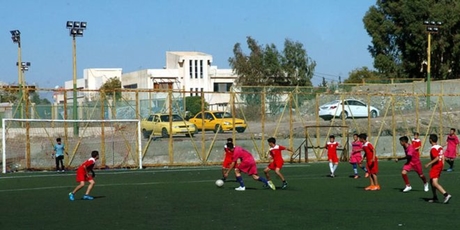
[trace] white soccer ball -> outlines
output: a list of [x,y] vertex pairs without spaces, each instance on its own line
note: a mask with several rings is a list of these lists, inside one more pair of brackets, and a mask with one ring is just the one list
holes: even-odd
[[224,185],[224,181],[222,179],[218,179],[218,181],[217,179],[215,183],[217,187],[222,187]]

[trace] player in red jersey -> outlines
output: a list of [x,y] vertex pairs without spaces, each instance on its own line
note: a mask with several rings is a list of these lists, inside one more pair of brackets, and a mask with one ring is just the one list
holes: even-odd
[[229,168],[233,161],[233,152],[228,149],[227,144],[232,143],[233,145],[233,139],[228,137],[226,145],[224,147],[224,160],[222,164],[222,180],[225,181],[226,181],[227,177],[225,176],[225,172],[229,170]]
[[335,137],[334,135],[330,135],[329,137],[329,141],[326,143],[325,148],[323,152],[327,150],[330,172],[330,177],[335,177],[335,172],[338,166],[337,148],[338,147],[341,145],[339,143],[335,141]]
[[[233,161],[229,168],[224,175],[227,177],[230,170],[236,165],[234,170],[236,177],[237,181],[241,185],[237,188],[234,189],[237,191],[245,191],[245,186],[242,177],[241,173],[245,173],[252,177],[255,180],[264,183],[264,185],[269,187],[274,190],[277,188],[268,183],[267,179],[262,177],[258,176],[257,167],[255,160],[253,156],[250,152],[243,148],[238,146],[233,146],[233,144],[228,142],[227,147],[233,154]],[[237,166],[236,163],[239,161],[240,162]]]
[[444,189],[439,183],[438,180],[440,176],[444,166],[444,161],[445,159],[443,155],[443,147],[437,144],[438,138],[437,134],[431,134],[429,138],[430,143],[432,146],[430,151],[430,155],[431,161],[424,166],[427,168],[431,165],[430,174],[430,180],[432,189],[433,197],[429,202],[437,202],[438,200],[437,196],[436,191],[437,190],[443,194],[444,198],[444,203],[447,204],[452,196],[448,193]]
[[92,200],[95,198],[89,195],[95,183],[94,179],[95,175],[93,168],[97,159],[99,159],[99,155],[98,151],[94,150],[91,154],[91,158],[90,158],[84,162],[78,167],[76,176],[76,180],[79,184],[80,185],[76,186],[73,192],[69,193],[69,198],[72,202],[74,200],[74,196],[77,191],[84,187],[86,181],[88,181],[89,185],[84,196],[83,197],[84,200]]
[[446,171],[450,172],[453,171],[454,163],[454,161],[457,155],[457,145],[460,143],[458,138],[456,134],[456,129],[451,127],[449,135],[447,136],[446,145],[446,149],[444,154],[445,160],[449,165],[449,167]]
[[366,178],[370,175],[367,171],[366,167],[361,164],[362,160],[362,155],[361,153],[363,149],[362,148],[363,144],[359,139],[358,134],[354,134],[353,137],[353,141],[351,145],[352,149],[349,161],[353,168],[354,176],[355,180],[359,178],[358,171],[358,166],[365,172],[365,176]]
[[404,192],[408,192],[412,190],[407,174],[409,171],[413,171],[417,173],[423,182],[424,184],[424,191],[427,192],[429,191],[429,186],[425,177],[423,173],[419,152],[416,151],[416,145],[412,144],[409,144],[409,139],[406,135],[399,138],[401,146],[405,149],[405,156],[400,158],[395,158],[395,162],[406,159],[407,160],[402,169],[401,174],[406,186],[402,191]]
[[271,158],[270,163],[264,170],[264,172],[268,181],[268,183],[271,183],[273,187],[274,186],[272,180],[271,182],[269,171],[271,170],[275,170],[275,172],[282,181],[282,187],[280,188],[284,189],[287,187],[287,183],[283,175],[280,171],[284,163],[284,159],[283,159],[281,151],[286,150],[292,152],[292,150],[283,146],[279,145],[276,144],[276,139],[272,137],[267,140],[270,147],[270,156]]
[[417,154],[420,156],[421,148],[421,140],[419,138],[419,134],[418,132],[414,132],[414,137],[411,141],[412,145],[414,148]]
[[378,160],[374,146],[369,142],[367,140],[367,134],[363,133],[358,136],[360,140],[363,144],[363,150],[365,154],[366,161],[366,165],[368,172],[371,175],[369,176],[370,182],[370,186],[366,187],[365,190],[370,190],[374,191],[376,190],[380,190],[380,185],[379,185],[377,176],[378,170]]

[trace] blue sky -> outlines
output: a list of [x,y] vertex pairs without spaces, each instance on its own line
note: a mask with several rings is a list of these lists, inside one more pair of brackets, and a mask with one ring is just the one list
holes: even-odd
[[72,79],[72,40],[65,26],[66,20],[87,21],[88,27],[82,38],[77,38],[77,74],[80,79],[84,68],[123,68],[124,73],[149,68],[162,68],[165,64],[165,51],[199,51],[213,55],[213,64],[221,68],[229,68],[228,58],[232,56],[232,49],[235,43],[240,42],[245,48],[247,35],[255,38],[261,45],[273,43],[282,51],[284,39],[288,38],[303,43],[308,55],[317,62],[316,74],[313,80],[314,85],[318,85],[324,76],[328,80],[338,80],[338,76],[345,79],[350,71],[356,68],[365,66],[372,68],[373,60],[367,50],[371,40],[364,28],[362,20],[365,13],[376,1],[358,0],[348,1],[338,0],[180,0],[89,0],[23,0],[19,1],[3,1],[0,8],[0,82],[17,83],[17,45],[12,42],[9,31],[16,29],[21,30],[22,50],[22,60],[32,62],[30,70],[25,74],[26,82],[46,88],[52,88]]

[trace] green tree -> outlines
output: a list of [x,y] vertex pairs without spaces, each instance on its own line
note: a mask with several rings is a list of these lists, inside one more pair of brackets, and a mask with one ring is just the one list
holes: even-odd
[[[185,98],[185,104],[186,108],[184,109],[190,113],[188,116],[193,116],[202,111],[202,107],[201,98],[200,96],[190,96]],[[208,107],[208,103],[206,101],[204,104],[204,108],[206,111]]]
[[104,90],[106,94],[106,96],[112,97],[115,101],[119,101],[121,97],[121,92],[119,89],[123,88],[120,80],[118,77],[114,77],[109,79],[101,86],[99,90]]
[[378,77],[378,73],[375,71],[369,70],[368,67],[360,67],[362,68],[357,68],[353,70],[349,73],[349,77],[343,82],[346,83],[350,83],[348,84],[357,83],[363,83],[363,81],[372,80],[376,80],[380,77]]
[[[257,41],[251,37],[247,37],[247,45],[249,50],[249,54],[245,54],[242,49],[240,43],[235,44],[233,50],[234,56],[229,58],[229,63],[234,72],[238,77],[236,81],[236,87],[240,87],[242,92],[241,98],[245,101],[248,108],[256,108],[255,105],[260,105],[262,93],[265,89],[266,100],[268,100],[271,108],[277,110],[279,97],[276,93],[281,91],[290,92],[294,90],[296,86],[312,86],[311,80],[316,64],[312,59],[308,57],[306,51],[301,43],[286,39],[284,43],[284,49],[280,52],[274,44],[263,45],[259,45]],[[280,88],[277,86],[291,86],[288,88]]]
[[30,101],[31,103],[35,103],[37,105],[48,105],[52,103],[46,98],[41,98],[39,94],[40,93],[35,92],[31,92],[29,93]]
[[427,39],[426,26],[422,23],[427,20],[432,21],[440,21],[444,23],[437,34],[432,34],[431,61],[431,71],[433,78],[437,79],[450,78],[457,78],[460,70],[460,62],[456,61],[460,58],[460,5],[457,1],[441,0],[400,0],[396,1],[384,0],[377,0],[376,4],[368,10],[363,19],[364,25],[368,33],[372,39],[372,44],[367,48],[374,59],[374,67],[382,77],[389,78],[422,78],[426,76],[426,72],[421,67],[422,63],[427,60]]

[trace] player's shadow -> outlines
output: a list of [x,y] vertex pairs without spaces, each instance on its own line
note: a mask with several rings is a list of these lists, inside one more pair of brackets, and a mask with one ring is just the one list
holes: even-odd
[[420,199],[426,202],[431,203],[443,203],[438,200],[433,200],[433,198],[430,198],[420,197]]
[[[107,196],[93,196],[94,200],[95,199],[105,198]],[[80,200],[84,200],[82,197]],[[86,200],[85,199],[85,201],[86,201]]]

